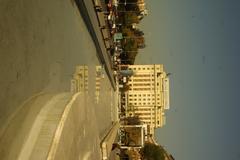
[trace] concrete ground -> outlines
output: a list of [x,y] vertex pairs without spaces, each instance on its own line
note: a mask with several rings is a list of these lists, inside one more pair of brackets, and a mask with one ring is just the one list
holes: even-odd
[[[100,65],[96,55],[97,55],[94,44],[80,15],[78,10],[73,1],[69,0],[37,0],[33,1],[29,0],[0,0],[0,91],[0,159],[15,159],[20,156],[19,147],[23,147],[23,144],[28,143],[28,134],[34,132],[33,128],[39,114],[43,111],[42,107],[52,100],[60,93],[65,94],[60,98],[65,105],[71,96],[70,92],[70,81],[75,70],[76,65],[84,65],[88,66],[89,80],[89,88],[87,93],[84,93],[86,99],[89,99],[89,103],[85,103],[80,116],[89,116],[82,120],[82,132],[94,132],[96,137],[92,138],[90,134],[81,141],[84,144],[91,142],[92,146],[87,150],[80,150],[83,159],[91,159],[91,156],[97,158],[99,154],[94,154],[94,148],[98,144],[99,140],[110,127],[115,118],[114,98],[114,92],[107,77],[101,79],[100,84],[99,102],[95,102],[96,66]],[[91,114],[84,114],[86,107]],[[87,125],[90,120],[93,125]],[[80,156],[75,159],[81,159]]]

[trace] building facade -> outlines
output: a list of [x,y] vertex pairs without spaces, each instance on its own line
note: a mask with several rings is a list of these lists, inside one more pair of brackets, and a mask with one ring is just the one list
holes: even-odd
[[165,110],[169,108],[169,79],[167,75],[164,71],[162,63],[158,65],[129,65],[129,69],[133,70],[134,75],[130,77],[128,81],[129,89],[125,94],[125,98],[126,112],[128,116],[134,115],[139,117],[141,121],[148,125],[150,134],[154,134],[154,129],[161,127],[166,124]]

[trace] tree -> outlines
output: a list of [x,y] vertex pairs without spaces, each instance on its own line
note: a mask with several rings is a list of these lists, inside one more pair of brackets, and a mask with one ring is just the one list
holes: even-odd
[[146,143],[142,149],[141,150],[141,154],[144,160],[164,160],[165,158],[165,152],[163,148],[157,145],[150,143]]
[[135,36],[143,36],[144,34],[144,32],[138,29],[135,29],[134,32]]
[[124,83],[122,90],[121,91],[123,92],[127,92],[130,88],[130,86],[125,84]]
[[135,117],[126,117],[125,119],[125,123],[128,125],[140,125],[142,123],[139,118],[138,116],[133,116]]
[[125,15],[125,23],[126,25],[130,25],[134,23],[138,24],[139,23],[139,19],[137,13],[133,12],[126,12]]

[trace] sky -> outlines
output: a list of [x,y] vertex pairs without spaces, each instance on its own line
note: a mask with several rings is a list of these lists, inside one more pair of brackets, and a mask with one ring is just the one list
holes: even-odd
[[240,0],[146,0],[149,15],[142,20],[140,28],[145,32],[146,48],[140,51],[136,59],[136,64],[164,64],[166,71],[172,73],[170,80],[170,110],[166,112],[166,124],[163,128],[157,129],[156,134],[157,141],[162,145],[178,160],[240,160],[240,70]]

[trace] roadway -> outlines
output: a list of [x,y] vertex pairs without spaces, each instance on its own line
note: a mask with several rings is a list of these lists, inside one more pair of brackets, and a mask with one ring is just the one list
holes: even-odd
[[[99,26],[98,20],[95,9],[94,9],[92,0],[75,0],[77,5],[84,20],[86,24],[90,34],[91,35],[96,47],[98,55],[98,57],[100,61],[105,68],[108,76],[114,89],[116,90],[116,86],[113,74],[111,73],[113,72],[112,69],[111,58],[109,54],[107,52],[106,48],[104,44],[103,38],[100,27]],[[102,18],[102,20],[104,20],[102,16],[98,18]]]
[[[100,80],[100,91],[98,96],[99,100],[95,102],[96,86],[96,66],[102,65],[102,61],[97,57],[98,53],[95,44],[83,19],[79,13],[79,9],[75,4],[73,0],[66,1],[60,0],[38,0],[34,1],[28,0],[17,1],[1,0],[0,11],[0,91],[0,155],[1,159],[16,159],[20,158],[30,145],[30,138],[37,134],[34,128],[39,128],[41,123],[40,113],[44,113],[46,119],[45,107],[50,103],[60,107],[62,109],[56,111],[60,117],[64,107],[68,103],[72,96],[69,92],[72,76],[77,65],[84,65],[88,67],[89,85],[88,91],[82,94],[86,100],[81,106],[80,114],[83,118],[79,125],[84,127],[79,132],[84,136],[79,139],[79,143],[86,144],[86,150],[78,153],[80,156],[73,159],[98,159],[100,155],[98,145],[99,141],[115,120],[114,91],[112,84],[107,75]],[[59,94],[62,105],[52,102],[59,98]],[[102,73],[109,75],[108,70]]]

